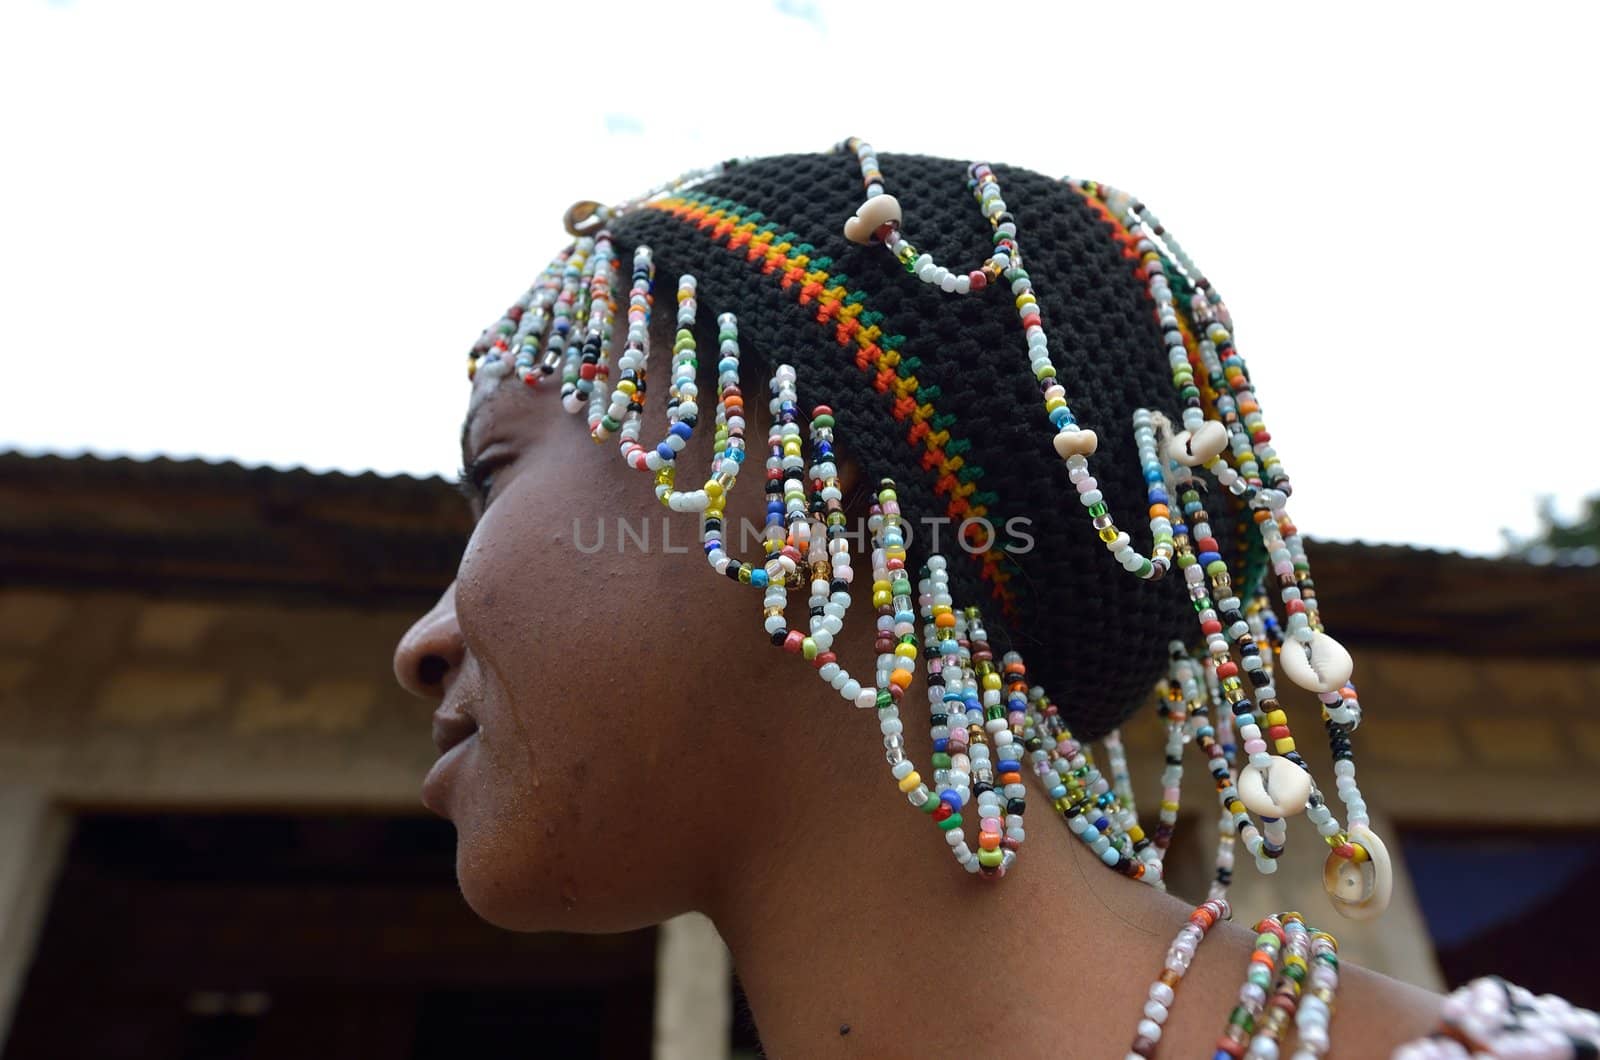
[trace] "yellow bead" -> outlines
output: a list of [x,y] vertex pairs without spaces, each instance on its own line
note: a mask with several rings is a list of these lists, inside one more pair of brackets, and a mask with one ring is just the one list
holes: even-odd
[[907,658],[914,658],[917,653],[917,649],[914,644],[906,643],[896,644],[895,653],[896,655]]
[[876,607],[887,607],[892,605],[892,598],[891,593],[886,589],[881,591],[874,591],[873,596],[873,605]]
[[983,676],[982,687],[986,690],[998,690],[1001,686],[1001,679],[999,674],[990,673]]
[[1128,830],[1128,836],[1130,840],[1135,843],[1142,841],[1145,835],[1141,827],[1137,825],[1133,825]]
[[708,479],[703,488],[704,491],[713,501],[723,496],[724,492],[723,486],[716,479]]
[[1286,715],[1284,711],[1280,709],[1269,711],[1265,717],[1265,722],[1266,726],[1286,725],[1287,721]]
[[899,790],[904,793],[908,793],[916,789],[921,783],[921,778],[918,772],[914,770],[898,781]]
[[1103,542],[1108,544],[1115,541],[1120,533],[1114,525],[1100,530],[1098,533],[1099,539]]
[[1275,741],[1275,748],[1278,753],[1285,755],[1295,751],[1295,740],[1291,737],[1284,737]]

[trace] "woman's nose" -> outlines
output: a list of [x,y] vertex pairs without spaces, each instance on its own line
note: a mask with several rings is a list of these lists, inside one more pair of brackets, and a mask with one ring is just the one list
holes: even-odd
[[432,609],[415,622],[399,641],[394,654],[393,669],[399,684],[413,694],[424,698],[437,699],[442,697],[451,677],[459,668],[463,660],[465,649],[454,606],[455,586],[453,581]]

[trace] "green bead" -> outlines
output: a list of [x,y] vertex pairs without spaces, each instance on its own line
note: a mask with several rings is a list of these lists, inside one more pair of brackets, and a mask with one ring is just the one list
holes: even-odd
[[835,425],[835,420],[833,416],[828,414],[824,414],[813,417],[811,422],[813,427],[823,427],[830,428]]
[[939,828],[944,831],[949,831],[961,827],[962,819],[960,813],[952,813],[951,815],[937,822]]
[[1098,502],[1086,509],[1091,517],[1097,518],[1106,514],[1108,510],[1106,505],[1102,502]]
[[950,768],[952,760],[951,755],[945,752],[934,752],[931,757],[932,764],[934,768]]

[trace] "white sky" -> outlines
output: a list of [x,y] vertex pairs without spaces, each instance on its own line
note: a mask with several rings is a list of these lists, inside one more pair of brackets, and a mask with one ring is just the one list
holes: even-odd
[[209,3],[0,0],[0,448],[228,457],[247,463],[451,474],[466,389],[462,354],[560,244],[559,214],[575,198],[616,199],[719,157],[824,148],[854,133],[880,148],[995,160],[1106,180],[1146,198],[1223,291],[1296,491],[1296,519],[1311,535],[1495,551],[1501,528],[1532,532],[1537,496],[1552,493],[1566,510],[1598,488],[1588,416],[1596,372],[1595,205],[1596,6],[1585,4],[1448,5],[1086,4],[990,5],[816,0],[625,3]]

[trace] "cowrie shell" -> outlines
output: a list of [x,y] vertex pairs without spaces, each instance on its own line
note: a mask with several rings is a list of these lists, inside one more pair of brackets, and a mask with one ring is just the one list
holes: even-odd
[[1347,683],[1353,671],[1353,661],[1349,653],[1333,638],[1325,633],[1314,632],[1309,642],[1304,642],[1292,637],[1284,641],[1279,657],[1280,669],[1299,687],[1318,693],[1337,691]]
[[1244,767],[1239,774],[1237,785],[1240,798],[1247,808],[1257,815],[1274,818],[1285,818],[1304,813],[1312,786],[1311,777],[1306,771],[1283,756],[1272,756],[1265,771],[1252,764]]
[[1351,920],[1371,920],[1382,914],[1391,902],[1393,884],[1393,869],[1386,847],[1376,834],[1364,826],[1353,826],[1347,832],[1350,841],[1361,846],[1368,853],[1368,860],[1358,863],[1330,852],[1324,867],[1323,885],[1332,905],[1339,914]]
[[593,234],[601,228],[610,217],[610,211],[602,203],[591,200],[582,200],[569,207],[563,218],[564,226],[569,234],[580,237]]
[[1063,460],[1075,455],[1089,456],[1096,451],[1098,442],[1096,432],[1086,429],[1075,431],[1058,432],[1054,436],[1053,443],[1058,454]]
[[1217,456],[1226,448],[1229,437],[1227,428],[1218,422],[1208,420],[1203,423],[1199,429],[1193,432],[1185,430],[1174,435],[1168,444],[1167,451],[1171,459],[1184,466],[1202,466]]
[[858,244],[871,244],[877,230],[885,224],[899,224],[902,218],[902,211],[897,199],[888,194],[881,194],[867,199],[857,210],[855,215],[845,222],[844,234],[847,239]]

